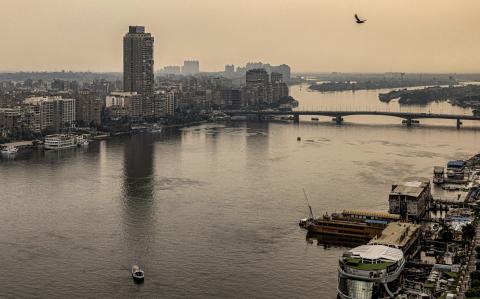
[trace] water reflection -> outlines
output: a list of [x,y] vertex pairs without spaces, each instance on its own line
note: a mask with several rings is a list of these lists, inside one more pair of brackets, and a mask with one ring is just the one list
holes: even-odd
[[[260,161],[264,163],[268,158],[269,142],[269,122],[258,121],[260,122],[246,122],[246,134],[247,164],[250,166],[254,166]],[[251,165],[253,162],[255,165]]]
[[123,199],[123,218],[125,245],[128,249],[130,253],[128,259],[124,264],[135,263],[142,264],[143,260],[148,258],[148,254],[151,243],[151,239],[155,236],[153,227],[154,213],[154,157],[153,136],[150,134],[137,134],[131,136],[124,140],[124,150]]
[[151,204],[153,196],[153,165],[154,161],[153,154],[153,139],[151,134],[137,134],[132,136],[127,140],[125,140],[124,151],[124,174],[123,191],[125,198],[125,202],[128,212],[136,213],[141,211],[145,207]]
[[307,233],[306,236],[306,241],[312,245],[316,240],[317,246],[322,246],[324,249],[328,249],[334,247],[348,248],[352,248],[360,245],[365,244],[365,240],[359,239],[347,238],[336,236],[332,236],[319,234]]

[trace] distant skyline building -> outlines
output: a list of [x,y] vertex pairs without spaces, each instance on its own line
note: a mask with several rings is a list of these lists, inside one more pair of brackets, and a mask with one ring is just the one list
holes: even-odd
[[169,75],[174,74],[172,75],[177,75],[181,74],[181,66],[175,66],[171,65],[173,66],[165,66],[160,72],[161,74],[165,74]]
[[254,105],[268,103],[272,101],[270,99],[269,76],[266,70],[262,68],[257,68],[255,69],[251,69],[246,72],[246,98],[248,105]]
[[153,113],[154,72],[154,61],[153,57],[154,41],[154,37],[149,33],[145,33],[145,26],[129,26],[129,32],[123,37],[123,57],[124,63],[123,78],[124,92],[136,92],[140,94],[142,98],[141,105],[141,117],[151,117]]
[[285,64],[282,64],[278,66],[272,66],[271,69],[272,72],[276,72],[282,74],[283,78],[283,82],[287,82],[286,83],[290,82],[291,78],[291,67]]
[[182,73],[185,75],[194,75],[199,73],[200,71],[199,65],[199,61],[195,60],[187,60],[183,62],[185,63],[184,64],[182,69]]
[[229,65],[225,65],[224,73],[225,77],[230,78],[232,78],[235,74],[235,66],[232,64],[227,64]]

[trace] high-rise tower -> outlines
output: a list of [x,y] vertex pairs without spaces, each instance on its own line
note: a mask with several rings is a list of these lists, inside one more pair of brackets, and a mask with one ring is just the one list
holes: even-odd
[[149,33],[145,33],[145,26],[129,26],[129,32],[124,36],[123,43],[123,57],[124,61],[123,80],[124,91],[129,92],[136,92],[142,95],[142,117],[149,117],[153,115],[154,70],[154,61],[153,57],[154,37]]

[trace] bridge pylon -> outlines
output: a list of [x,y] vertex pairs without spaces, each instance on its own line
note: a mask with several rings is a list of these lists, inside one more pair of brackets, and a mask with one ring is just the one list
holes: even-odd
[[344,120],[342,116],[341,115],[337,115],[335,118],[335,121],[337,125],[338,125],[342,124],[343,120]]
[[300,117],[299,114],[294,114],[293,117],[293,121],[295,124],[299,124]]

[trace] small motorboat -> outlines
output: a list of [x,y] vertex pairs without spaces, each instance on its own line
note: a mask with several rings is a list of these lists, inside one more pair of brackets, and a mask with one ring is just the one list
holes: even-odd
[[85,136],[81,135],[76,138],[76,140],[77,146],[81,147],[85,147],[89,145],[89,141],[88,140]]
[[150,133],[161,133],[162,131],[162,126],[157,125],[159,124],[154,124],[149,130]]
[[18,148],[14,146],[8,146],[4,147],[1,151],[2,154],[7,155],[12,155],[17,153],[18,152]]
[[144,271],[140,269],[137,265],[133,265],[135,266],[132,266],[132,272],[131,270],[132,277],[135,282],[143,282],[144,280]]

